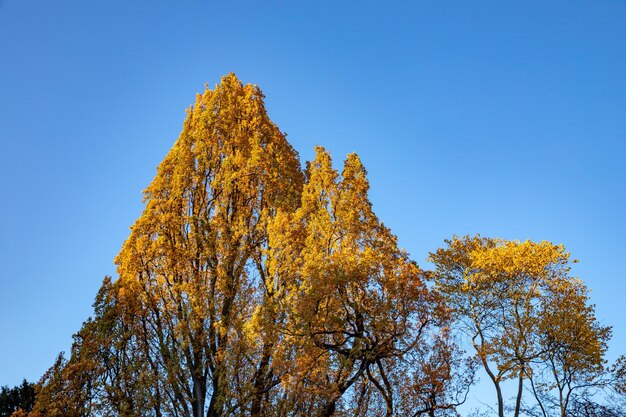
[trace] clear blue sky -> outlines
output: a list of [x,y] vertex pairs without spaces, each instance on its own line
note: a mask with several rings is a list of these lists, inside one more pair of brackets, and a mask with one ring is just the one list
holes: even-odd
[[61,350],[69,350],[72,334],[91,313],[91,303],[104,275],[116,273],[112,262],[142,208],[141,192],[155,174],[155,168],[177,138],[186,110],[206,83],[215,84],[223,74],[233,71],[244,81],[262,86],[271,118],[282,128],[304,160],[312,157],[314,144],[326,145],[339,163],[348,152],[358,151],[369,171],[375,209],[417,261],[424,265],[426,256],[454,233],[563,242],[580,262],[574,271],[592,287],[599,318],[615,330],[610,357],[626,352],[626,274],[626,2],[622,0],[337,2],[333,1],[228,2],[118,1],[60,1],[0,0],[0,339],[0,386],[39,378]]

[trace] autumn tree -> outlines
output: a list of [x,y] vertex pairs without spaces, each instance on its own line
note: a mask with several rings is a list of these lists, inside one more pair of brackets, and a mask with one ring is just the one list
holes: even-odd
[[260,88],[244,85],[231,73],[212,90],[207,88],[188,111],[180,136],[158,168],[156,176],[145,191],[145,208],[116,258],[118,279],[105,278],[94,305],[94,314],[76,334],[69,357],[61,356],[38,384],[37,400],[31,417],[113,416],[196,417],[239,416],[454,416],[456,406],[462,403],[473,380],[473,368],[461,360],[461,353],[448,329],[449,310],[440,294],[425,283],[425,274],[398,245],[395,235],[375,216],[368,196],[369,186],[365,169],[356,154],[348,155],[341,174],[334,169],[329,153],[318,146],[315,159],[302,172],[298,156],[266,113]]
[[[433,332],[447,319],[447,312],[436,294],[428,289],[423,280],[423,273],[398,246],[396,238],[374,215],[368,196],[369,186],[364,168],[355,153],[347,156],[341,176],[333,167],[330,154],[318,146],[315,158],[307,167],[301,207],[291,215],[283,213],[275,218],[270,236],[272,285],[284,294],[280,299],[288,318],[282,329],[298,348],[298,354],[287,374],[300,403],[307,401],[306,390],[315,406],[304,415],[329,416],[349,411],[356,415],[414,415],[416,396],[407,389],[407,376],[424,371],[424,355],[434,347]],[[438,376],[443,387],[451,377],[444,370]],[[438,345],[443,354],[449,345]],[[430,407],[444,406],[442,401]]]
[[[167,415],[196,417],[244,414],[258,408],[261,394],[277,384],[276,378],[270,378],[273,352],[269,341],[252,346],[244,333],[246,324],[267,295],[263,292],[266,261],[262,253],[267,243],[267,223],[278,209],[293,211],[298,206],[303,178],[297,154],[286,140],[284,135],[267,117],[260,88],[243,84],[231,73],[214,90],[206,89],[189,110],[179,138],[158,168],[157,175],[145,192],[146,207],[116,259],[119,277],[115,282],[105,281],[96,304],[96,318],[86,323],[77,335],[70,359],[59,361],[43,382],[43,392],[50,391],[50,399],[74,398],[80,404],[89,403],[95,413],[103,410],[114,415]],[[80,392],[89,396],[96,390],[95,401],[69,396],[66,387],[69,380],[81,386]],[[89,378],[88,391],[83,390],[82,378]]]
[[582,282],[570,276],[570,258],[563,246],[547,242],[535,243],[467,236],[446,241],[447,247],[430,254],[430,259],[436,266],[434,273],[437,286],[446,296],[455,313],[458,328],[467,335],[485,371],[495,387],[499,416],[504,417],[505,407],[501,384],[506,380],[514,378],[517,386],[513,410],[515,417],[523,411],[522,397],[528,382],[543,416],[552,415],[545,400],[556,391],[558,396],[557,408],[561,416],[566,416],[572,392],[587,386],[603,374],[603,357],[611,329],[599,325],[595,319],[593,306],[588,303],[587,291]]
[[223,78],[221,84],[199,96],[189,112],[179,139],[159,167],[157,175],[145,193],[146,209],[132,228],[132,232],[116,259],[123,303],[140,303],[142,317],[153,334],[148,341],[150,350],[164,371],[179,415],[204,416],[206,399],[210,417],[231,413],[243,405],[232,400],[231,390],[249,389],[252,377],[269,359],[243,351],[242,327],[254,311],[254,295],[264,268],[259,252],[267,242],[266,224],[278,208],[292,210],[297,206],[302,180],[297,155],[278,128],[267,117],[260,88],[243,84],[232,74]]
[[566,417],[572,406],[572,402],[577,401],[578,406],[594,395],[596,390],[604,387],[611,382],[604,358],[611,329],[600,325],[595,318],[594,306],[590,304],[587,287],[580,280],[571,280],[552,282],[552,288],[545,294],[544,307],[540,322],[538,342],[543,348],[538,362],[530,379],[533,394],[544,417],[552,415],[551,408],[562,417]]

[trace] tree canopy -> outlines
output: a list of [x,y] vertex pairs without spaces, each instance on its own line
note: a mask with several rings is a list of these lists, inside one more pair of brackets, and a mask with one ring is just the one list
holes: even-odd
[[[430,256],[436,270],[424,272],[398,244],[396,236],[378,219],[368,196],[367,172],[357,154],[348,154],[340,171],[335,168],[329,151],[317,146],[315,158],[302,169],[298,155],[266,113],[262,91],[229,73],[213,90],[207,88],[188,110],[180,136],[158,168],[155,177],[143,194],[145,207],[116,258],[117,278],[105,277],[94,303],[94,314],[75,335],[70,355],[61,354],[37,385],[32,417],[116,416],[195,417],[242,416],[457,416],[481,366],[495,386],[499,416],[507,409],[500,384],[508,378],[519,382],[513,409],[514,415],[569,415],[591,397],[592,389],[607,386],[610,372],[603,359],[611,329],[598,323],[584,283],[570,275],[569,255],[561,245],[475,237],[454,238]],[[523,400],[524,387],[531,391],[530,402]]]
[[517,417],[524,412],[523,396],[526,383],[533,397],[535,411],[545,417],[549,415],[568,416],[577,393],[604,385],[605,363],[603,359],[611,329],[598,323],[588,297],[588,290],[580,280],[570,276],[570,256],[562,245],[555,245],[549,242],[523,242],[468,236],[447,241],[447,247],[430,254],[430,260],[435,264],[434,279],[437,287],[447,299],[455,315],[457,326],[467,337],[496,391],[498,415],[504,417],[506,408],[501,385],[507,379],[517,379],[517,390],[514,400],[513,415]]

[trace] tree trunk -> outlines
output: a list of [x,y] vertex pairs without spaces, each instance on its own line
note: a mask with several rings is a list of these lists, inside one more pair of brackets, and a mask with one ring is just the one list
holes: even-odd
[[501,389],[498,378],[494,375],[489,366],[485,358],[481,358],[482,363],[484,368],[492,381],[495,387],[497,393],[498,409],[498,417],[504,417],[504,403]]
[[212,379],[212,387],[213,389],[209,406],[207,413],[207,417],[221,417],[223,412],[222,407],[222,401],[221,397],[222,395],[220,387],[221,385],[221,372],[216,369],[214,375]]
[[261,416],[261,408],[263,396],[270,387],[268,387],[267,375],[271,356],[271,352],[273,344],[269,342],[264,343],[262,356],[255,376],[254,385],[254,390],[251,408],[251,417],[257,417]]
[[518,417],[520,412],[521,406],[521,400],[523,392],[523,381],[524,369],[522,368],[519,375],[518,382],[518,390],[517,394],[515,410],[514,417]]
[[193,385],[193,394],[194,396],[191,402],[193,415],[195,417],[204,417],[204,412],[206,392],[206,387],[203,381],[199,381],[194,378]]
[[326,405],[321,415],[323,417],[332,417],[336,410],[336,400],[332,400],[331,402]]

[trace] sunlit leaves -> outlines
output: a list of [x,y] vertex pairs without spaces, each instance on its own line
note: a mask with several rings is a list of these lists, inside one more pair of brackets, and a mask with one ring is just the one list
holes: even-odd
[[593,306],[589,304],[588,291],[581,281],[570,276],[570,257],[562,245],[555,245],[549,242],[514,241],[467,236],[447,241],[447,247],[432,253],[429,258],[436,264],[435,279],[438,287],[446,296],[454,310],[459,327],[469,339],[496,389],[500,417],[504,412],[504,401],[501,390],[501,382],[514,377],[519,381],[514,410],[516,417],[521,412],[523,388],[527,380],[540,409],[544,412],[550,406],[544,404],[553,391],[558,393],[557,407],[562,414],[567,410],[570,397],[575,390],[592,385],[602,374],[607,341],[610,336],[610,329],[599,325],[595,318]]

